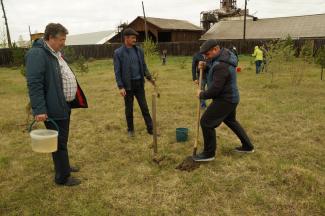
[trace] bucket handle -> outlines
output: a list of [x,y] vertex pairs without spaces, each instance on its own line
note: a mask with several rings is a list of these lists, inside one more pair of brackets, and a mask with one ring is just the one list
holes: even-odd
[[[49,118],[45,121],[50,122],[54,125],[58,132],[59,132],[59,128],[57,124],[53,119]],[[33,127],[35,123],[38,123],[36,122],[38,121],[34,120],[29,127],[28,130],[29,134],[32,130],[32,126]]]

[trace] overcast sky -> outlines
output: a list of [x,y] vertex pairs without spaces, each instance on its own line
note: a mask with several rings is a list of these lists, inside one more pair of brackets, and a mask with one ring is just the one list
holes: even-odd
[[[122,22],[130,22],[138,16],[142,14],[141,0],[3,0],[5,5],[10,30],[13,40],[18,40],[19,35],[23,35],[24,39],[29,39],[28,27],[30,24],[32,33],[39,31],[43,32],[47,23],[52,22],[59,22],[68,28],[70,34],[74,34],[115,29],[118,24]],[[200,24],[200,11],[218,9],[220,0],[144,0],[147,16],[165,18],[169,18],[184,19],[198,25]],[[325,13],[325,0],[248,0],[248,8],[252,14],[261,18]],[[244,4],[244,0],[237,0],[238,6],[243,8]]]

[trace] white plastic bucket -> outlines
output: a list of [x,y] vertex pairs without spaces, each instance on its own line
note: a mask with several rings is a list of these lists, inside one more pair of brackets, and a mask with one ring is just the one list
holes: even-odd
[[57,151],[58,139],[58,126],[53,120],[49,119],[46,121],[49,121],[53,123],[57,129],[57,131],[55,130],[45,129],[41,129],[31,130],[32,126],[37,122],[34,121],[31,125],[29,130],[31,139],[31,145],[32,149],[34,152],[43,153],[50,153],[55,152]]

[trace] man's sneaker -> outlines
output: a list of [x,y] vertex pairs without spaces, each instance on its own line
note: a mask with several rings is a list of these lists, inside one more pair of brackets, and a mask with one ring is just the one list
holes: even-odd
[[130,137],[134,137],[135,136],[135,132],[133,131],[128,131],[128,136]]
[[254,152],[254,148],[247,149],[242,147],[237,147],[233,150],[236,152],[241,153],[253,153]]
[[193,160],[197,162],[206,162],[215,160],[215,156],[210,156],[206,155],[203,151],[202,153],[198,154],[195,156],[193,156]]
[[66,182],[62,184],[58,184],[58,185],[72,187],[72,186],[76,186],[81,184],[81,181],[78,179],[73,177],[69,177]]

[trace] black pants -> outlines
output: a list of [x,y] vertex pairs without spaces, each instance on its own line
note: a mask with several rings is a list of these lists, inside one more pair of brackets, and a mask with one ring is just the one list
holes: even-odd
[[151,117],[149,111],[145,95],[144,82],[141,80],[132,80],[131,85],[131,90],[127,90],[126,92],[126,96],[124,97],[125,103],[125,112],[128,130],[129,131],[134,131],[133,114],[133,107],[134,97],[136,97],[142,113],[147,129],[148,130],[152,130],[153,126]]
[[242,144],[244,149],[250,149],[254,148],[250,140],[245,131],[236,119],[236,110],[237,104],[233,104],[222,100],[214,100],[209,106],[201,118],[201,126],[204,139],[204,153],[210,156],[215,156],[217,142],[216,141],[216,133],[215,129],[223,122],[235,133],[240,140]]
[[[68,152],[67,146],[69,133],[70,117],[66,120],[55,120],[59,128],[58,143],[58,149],[56,152],[52,153],[53,163],[54,161],[55,177],[55,182],[58,184],[64,184],[67,180],[70,175],[70,168]],[[47,129],[51,129],[56,130],[55,126],[51,123],[49,122],[45,122],[45,125]]]

